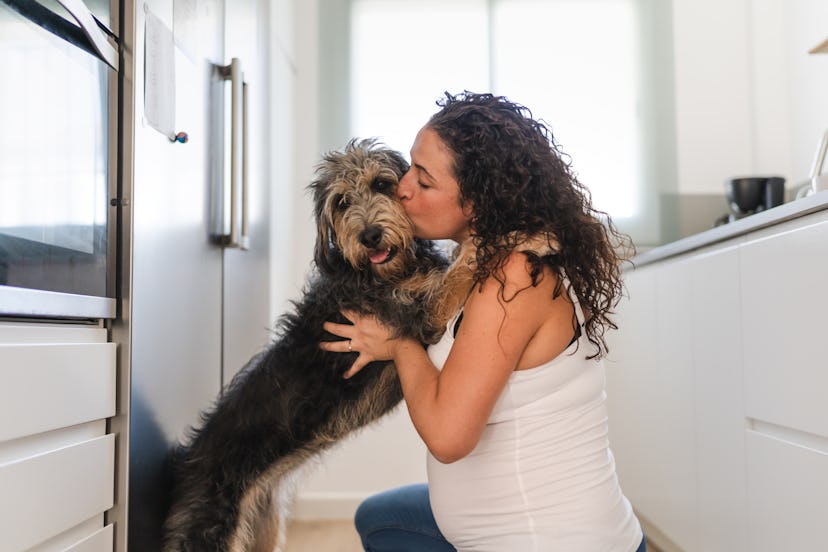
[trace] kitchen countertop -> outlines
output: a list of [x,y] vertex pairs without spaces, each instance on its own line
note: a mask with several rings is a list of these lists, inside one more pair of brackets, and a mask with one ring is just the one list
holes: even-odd
[[828,189],[817,193],[741,219],[652,249],[635,256],[632,261],[635,267],[639,267],[650,264],[742,235],[816,212],[828,209]]

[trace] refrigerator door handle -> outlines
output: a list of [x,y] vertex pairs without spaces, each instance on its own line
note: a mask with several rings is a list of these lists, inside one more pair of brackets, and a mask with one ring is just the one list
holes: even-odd
[[[230,108],[230,130],[229,195],[226,191],[227,180],[222,176],[221,183],[215,190],[215,202],[218,206],[218,219],[213,240],[224,247],[231,247],[247,250],[249,246],[248,183],[247,88],[241,68],[241,61],[237,58],[233,58],[228,66],[216,66],[220,80],[224,82],[230,81],[231,95]],[[226,144],[222,137],[217,145],[223,153]],[[222,169],[221,174],[226,174]]]
[[244,166],[244,125],[244,97],[243,74],[239,58],[233,58],[230,65],[229,76],[231,83],[231,164],[230,219],[230,237],[229,246],[247,249],[248,244],[244,243],[242,226],[244,202],[243,192],[245,171]]
[[241,150],[242,173],[241,184],[241,219],[239,240],[239,247],[244,250],[249,249],[249,222],[248,165],[248,84],[242,80],[242,124],[241,139],[242,143]]

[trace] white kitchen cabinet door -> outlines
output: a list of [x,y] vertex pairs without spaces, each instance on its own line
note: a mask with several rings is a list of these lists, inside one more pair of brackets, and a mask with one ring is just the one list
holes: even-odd
[[707,552],[747,552],[746,480],[745,469],[744,406],[743,402],[738,247],[732,246],[695,256],[690,261],[692,285],[692,350],[695,396],[695,420],[697,471],[698,529],[696,550]]
[[658,509],[660,491],[652,482],[652,474],[659,470],[658,455],[651,454],[657,417],[653,415],[652,405],[662,400],[652,384],[656,368],[656,350],[653,344],[657,326],[656,316],[655,267],[645,267],[625,272],[624,277],[627,295],[618,305],[616,320],[620,325],[619,330],[607,334],[609,353],[605,362],[610,446],[615,458],[618,476],[624,493],[637,511],[648,514]]
[[65,550],[64,552],[110,552],[113,548],[113,525],[107,525],[107,526]]
[[109,417],[115,415],[115,343],[56,343],[29,344],[0,344],[0,443],[29,435]]
[[686,259],[664,262],[657,270],[656,283],[657,327],[651,346],[655,348],[656,360],[651,383],[655,392],[650,406],[653,418],[651,439],[647,449],[640,451],[640,455],[653,455],[654,469],[649,483],[658,494],[658,499],[646,516],[683,550],[697,550],[696,483],[696,465],[694,403],[694,383],[692,359],[693,303],[690,264]]
[[606,362],[608,406],[610,421],[610,445],[615,455],[619,477],[624,492],[637,512],[675,544],[685,550],[696,550],[696,484],[694,400],[692,362],[692,307],[690,265],[684,259],[625,272],[625,279],[629,297],[623,300],[618,309],[619,330],[609,336],[610,353]]
[[828,359],[824,347],[828,329],[825,314],[828,310],[828,212],[796,220],[760,233],[741,247],[740,256],[746,412],[748,417],[786,427],[828,437]]
[[112,550],[113,528],[104,529],[104,512],[112,506],[114,494],[114,435],[107,435],[107,418],[115,413],[116,344],[107,343],[107,331],[103,327],[85,324],[0,322],[0,551],[30,550],[37,552],[74,549],[80,552],[101,552]]
[[27,549],[104,512],[113,505],[114,491],[114,446],[115,436],[110,434],[98,437],[82,442],[0,464],[0,489],[4,489],[0,501],[0,536],[4,550],[14,551]]
[[828,447],[823,442],[821,447],[795,443],[782,438],[748,430],[747,435],[747,469],[750,500],[748,506],[749,528],[749,551],[754,552],[777,552],[782,550],[801,551],[828,551],[828,532],[825,527],[828,516]]
[[100,524],[103,514],[98,517],[92,518],[86,522],[43,543],[25,552],[112,552],[114,545],[114,523],[101,527]]

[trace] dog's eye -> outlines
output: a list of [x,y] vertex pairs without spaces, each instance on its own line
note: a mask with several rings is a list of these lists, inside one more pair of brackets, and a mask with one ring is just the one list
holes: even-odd
[[383,178],[378,178],[373,181],[371,186],[373,191],[379,193],[388,194],[392,193],[394,187],[394,183],[390,180]]
[[350,206],[350,202],[348,200],[344,195],[340,194],[333,198],[333,203],[334,208],[341,210],[345,210]]

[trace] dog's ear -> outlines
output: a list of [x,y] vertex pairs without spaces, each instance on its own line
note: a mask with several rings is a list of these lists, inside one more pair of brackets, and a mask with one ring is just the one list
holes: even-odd
[[316,177],[308,187],[313,196],[315,221],[317,229],[317,238],[315,246],[314,259],[319,269],[329,273],[333,268],[329,259],[334,241],[336,237],[328,216],[329,207],[327,203],[329,190],[336,176],[334,168],[341,158],[341,152],[332,151],[327,153],[316,167]]
[[330,257],[333,248],[332,244],[335,237],[332,228],[328,225],[326,221],[317,218],[318,228],[314,259],[317,266],[322,272],[331,272],[333,267],[330,261]]
[[319,269],[329,273],[332,268],[329,259],[333,243],[336,237],[327,215],[328,207],[326,204],[327,197],[325,193],[328,186],[323,176],[312,183],[311,188],[314,193],[314,213],[317,230],[317,237],[314,252],[314,260]]

